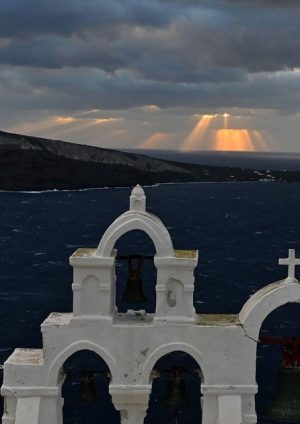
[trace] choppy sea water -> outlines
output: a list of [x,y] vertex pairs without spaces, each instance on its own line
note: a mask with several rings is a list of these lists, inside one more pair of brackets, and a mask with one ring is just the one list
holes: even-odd
[[[295,248],[300,257],[300,224],[299,220],[300,188],[298,184],[264,183],[195,183],[191,184],[167,184],[145,188],[149,211],[158,215],[169,230],[175,249],[198,249],[200,258],[195,277],[195,306],[198,313],[238,313],[242,306],[255,291],[267,284],[283,278],[287,275],[286,267],[278,266],[278,257],[286,257],[289,248]],[[104,231],[116,217],[128,208],[129,188],[111,188],[80,191],[64,191],[37,193],[0,193],[0,267],[0,320],[1,324],[0,351],[0,364],[6,359],[15,347],[42,347],[40,325],[51,311],[68,312],[72,307],[72,270],[68,263],[69,256],[79,247],[93,247],[97,245]],[[83,406],[76,401],[79,380],[74,373],[67,379],[64,388],[66,409],[64,423],[97,423],[101,416],[101,423],[119,423],[119,417],[109,402],[108,395],[102,397],[96,406]],[[260,424],[269,424],[262,412],[274,393],[276,370],[280,364],[280,351],[273,348],[259,347],[258,352],[257,380],[260,386],[257,402]],[[274,312],[265,322],[262,330],[265,335],[300,335],[300,319],[299,305],[290,304]],[[164,375],[161,381],[157,381],[146,422],[160,424],[175,422],[171,412],[163,408],[160,400],[167,381]],[[139,234],[131,234],[123,238],[118,245],[120,253],[140,253],[142,247],[152,254],[154,246]],[[149,264],[144,279],[146,293],[149,299],[146,310],[154,311],[153,270]],[[180,412],[178,422],[194,424],[199,423],[198,404]],[[125,267],[121,262],[118,266],[119,282],[117,296],[118,310],[126,310],[128,305],[122,303],[121,296],[126,281]],[[193,377],[188,377],[188,384],[191,400],[198,397],[194,390]],[[97,382],[99,390],[107,388],[108,379],[100,376]],[[69,369],[74,371],[74,364],[70,362]]]
[[300,153],[274,152],[246,152],[224,151],[190,151],[151,149],[144,149],[134,150],[126,150],[135,153],[142,153],[152,157],[188,163],[217,166],[250,168],[256,170],[260,169],[265,170],[275,170],[300,171]]

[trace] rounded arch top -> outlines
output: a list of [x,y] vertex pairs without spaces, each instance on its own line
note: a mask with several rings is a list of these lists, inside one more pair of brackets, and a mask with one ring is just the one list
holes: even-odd
[[84,340],[73,343],[61,352],[57,356],[52,363],[49,369],[48,374],[48,385],[55,386],[57,383],[58,376],[62,366],[69,357],[75,353],[79,352],[83,350],[87,350],[91,351],[95,353],[104,360],[108,367],[112,376],[112,381],[119,371],[117,363],[115,359],[107,350],[96,344],[86,340]]
[[174,251],[171,238],[168,231],[158,217],[145,211],[145,196],[143,190],[140,186],[136,186],[133,190],[130,199],[130,210],[119,217],[110,225],[104,234],[97,248],[96,255],[102,257],[110,257],[116,242],[122,236],[128,232],[134,230],[140,230],[146,233],[150,237],[154,244],[158,256],[165,257],[174,257]]
[[247,335],[257,340],[258,338],[261,326],[266,317],[277,308],[291,302],[300,302],[300,284],[298,280],[285,279],[269,285],[256,292],[245,304],[241,310],[239,316],[239,320]]
[[164,344],[157,348],[153,350],[148,359],[145,363],[143,368],[141,384],[149,384],[150,374],[156,363],[160,359],[167,354],[178,351],[184,352],[191,356],[195,360],[199,366],[203,375],[203,379],[205,383],[209,380],[210,372],[210,368],[204,356],[201,352],[191,345],[189,344],[178,342]]

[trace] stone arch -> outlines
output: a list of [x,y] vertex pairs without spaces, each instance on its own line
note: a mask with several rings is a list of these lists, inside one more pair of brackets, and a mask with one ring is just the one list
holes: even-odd
[[141,384],[149,384],[150,374],[157,361],[161,358],[167,354],[177,351],[181,351],[186,353],[190,355],[197,363],[203,374],[203,382],[207,383],[207,381],[209,378],[209,369],[208,364],[201,352],[200,352],[194,347],[185,343],[175,342],[162,345],[154,350],[150,355],[147,361],[145,362],[142,374],[142,379]]
[[93,281],[97,282],[95,281],[99,282],[99,279],[94,275],[96,274],[90,273],[87,275],[86,275],[82,281],[82,286],[86,284],[87,283],[88,283],[93,280]]
[[110,353],[105,349],[96,344],[86,340],[82,340],[71,344],[58,355],[57,356],[52,363],[49,369],[47,378],[47,382],[49,386],[57,386],[58,376],[60,371],[63,365],[68,358],[75,353],[84,350],[89,350],[95,353],[104,360],[108,367],[110,371],[111,375],[111,383],[118,372],[118,367],[117,363]]
[[146,212],[126,212],[113,222],[104,234],[97,248],[96,255],[102,257],[110,257],[116,242],[122,236],[128,232],[134,230],[140,230],[146,233],[153,242],[158,256],[165,257],[174,257],[174,252],[172,242],[168,230],[157,217]]
[[256,292],[245,304],[239,314],[239,320],[245,331],[248,336],[256,340],[258,339],[261,326],[266,317],[273,311],[279,307],[291,302],[300,302],[300,283],[296,280],[291,281],[287,280],[283,280],[269,285]]

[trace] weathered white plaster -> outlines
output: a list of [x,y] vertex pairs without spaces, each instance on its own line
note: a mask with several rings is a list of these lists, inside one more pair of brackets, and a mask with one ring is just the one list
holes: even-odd
[[24,398],[20,397],[17,401],[16,418],[15,422],[17,423],[15,424],[38,424],[39,417],[40,397],[28,397]]
[[221,394],[218,398],[218,423],[222,423],[241,424],[242,420],[242,400],[240,395],[225,394],[225,395]]
[[239,315],[239,320],[244,329],[247,336],[257,340],[261,326],[266,317],[275,309],[289,302],[300,302],[300,285],[298,280],[289,278],[274,283],[264,287],[251,296],[242,309]]
[[[146,416],[152,385],[152,370],[159,359],[170,352],[183,351],[190,355],[200,367],[203,416],[203,424],[256,424],[255,395],[257,388],[255,377],[257,340],[262,323],[268,314],[278,307],[288,302],[300,302],[300,284],[292,275],[297,259],[290,253],[287,264],[289,268],[289,278],[265,287],[251,297],[238,315],[206,314],[196,315],[193,303],[194,281],[194,270],[198,262],[198,252],[194,250],[175,250],[167,230],[159,219],[146,211],[146,199],[143,189],[139,186],[134,188],[130,197],[130,209],[114,221],[104,234],[97,249],[78,249],[69,259],[74,271],[73,284],[73,311],[69,313],[53,313],[42,323],[43,349],[16,349],[5,363],[2,393],[5,399],[5,409],[2,424],[19,424],[24,413],[27,419],[21,424],[62,424],[62,406],[61,389],[64,381],[63,364],[75,352],[87,349],[96,353],[106,362],[111,374],[109,389],[114,406],[119,411],[122,424],[141,424]],[[115,264],[117,252],[114,247],[117,240],[127,232],[136,229],[146,232],[152,240],[156,250],[154,264],[157,269],[156,294],[156,309],[154,314],[131,310],[126,313],[119,313],[115,304],[116,282]]]

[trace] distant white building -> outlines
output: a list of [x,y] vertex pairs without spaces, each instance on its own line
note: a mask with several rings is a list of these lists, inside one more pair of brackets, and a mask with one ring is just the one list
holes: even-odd
[[[193,304],[194,280],[194,270],[198,262],[198,253],[194,250],[175,250],[166,227],[158,218],[146,211],[146,200],[144,192],[140,186],[135,186],[130,197],[130,208],[112,223],[105,233],[96,249],[78,249],[69,260],[74,269],[73,294],[73,313],[53,313],[42,323],[43,349],[16,349],[5,363],[2,394],[6,400],[2,424],[63,424],[61,390],[64,379],[63,364],[75,352],[87,349],[96,353],[104,360],[110,369],[111,378],[109,389],[115,409],[119,410],[122,424],[142,424],[147,411],[152,382],[154,364],[165,354],[176,351],[186,352],[197,362],[201,371],[201,381],[203,424],[255,424],[257,420],[255,411],[256,377],[256,350],[260,328],[265,318],[275,309],[289,302],[300,302],[300,285],[294,274],[295,265],[300,264],[291,251],[288,259],[282,261],[289,266],[289,275],[287,279],[269,285],[260,290],[249,299],[238,315],[210,314],[196,314]],[[118,313],[115,303],[116,274],[115,269],[117,252],[114,248],[118,239],[126,233],[137,229],[143,231],[153,240],[156,251],[154,262],[157,269],[156,296],[156,309],[154,314],[139,312]],[[180,225],[184,225],[184,217]]]

